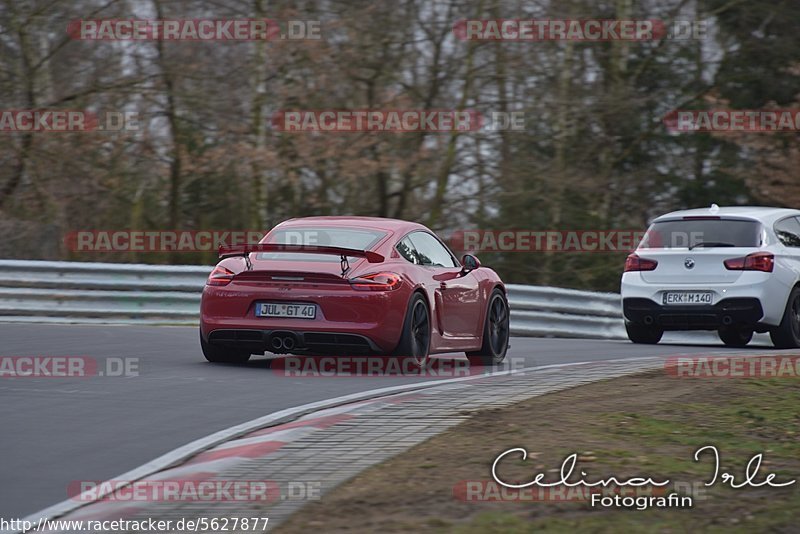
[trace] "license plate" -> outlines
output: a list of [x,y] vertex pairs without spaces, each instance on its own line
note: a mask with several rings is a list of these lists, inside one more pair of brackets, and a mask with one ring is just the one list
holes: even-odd
[[712,292],[667,292],[663,294],[663,305],[712,305]]
[[316,312],[316,305],[284,303],[259,303],[256,307],[256,316],[263,317],[284,317],[306,319],[314,319]]

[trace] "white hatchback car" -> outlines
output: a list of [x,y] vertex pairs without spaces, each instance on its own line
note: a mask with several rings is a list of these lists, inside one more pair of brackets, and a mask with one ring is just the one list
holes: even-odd
[[760,207],[720,207],[713,205],[709,208],[680,211],[660,216],[654,220],[635,252],[627,257],[621,283],[622,305],[629,339],[635,343],[658,343],[665,331],[716,330],[725,345],[742,347],[749,343],[754,332],[769,332],[774,345],[779,348],[794,348],[800,346],[800,210]]

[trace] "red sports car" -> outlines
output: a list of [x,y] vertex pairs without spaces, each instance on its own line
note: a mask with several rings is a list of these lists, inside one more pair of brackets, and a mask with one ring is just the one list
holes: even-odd
[[503,283],[495,272],[483,266],[469,253],[459,262],[445,244],[424,225],[399,220],[364,217],[310,217],[288,220],[276,226],[257,244],[220,248],[221,260],[211,273],[202,294],[200,334],[204,356],[211,362],[245,362],[254,353],[309,355],[343,355],[366,354],[412,357],[420,365],[426,365],[431,354],[464,351],[473,365],[494,365],[504,360],[509,340],[509,310]]

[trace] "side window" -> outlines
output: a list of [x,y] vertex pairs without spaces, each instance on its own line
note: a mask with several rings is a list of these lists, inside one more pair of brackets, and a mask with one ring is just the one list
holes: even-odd
[[411,242],[416,250],[421,263],[425,265],[447,267],[456,267],[458,266],[448,250],[434,237],[426,232],[418,231],[409,235]]
[[420,264],[420,261],[414,248],[408,237],[406,237],[396,245],[396,249],[401,256],[408,261],[414,264]]
[[792,247],[800,247],[800,222],[794,217],[790,217],[775,223],[774,230],[778,238],[785,246]]

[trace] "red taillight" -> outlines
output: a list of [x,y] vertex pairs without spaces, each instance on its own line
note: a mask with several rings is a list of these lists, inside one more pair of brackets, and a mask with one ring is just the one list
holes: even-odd
[[756,252],[743,257],[729,259],[724,261],[725,269],[732,270],[757,271],[768,272],[772,272],[774,267],[774,255],[767,252]]
[[224,267],[218,265],[213,269],[208,278],[206,284],[212,286],[224,286],[231,282],[234,275],[234,273],[228,269]]
[[380,272],[363,276],[349,280],[350,284],[353,289],[365,291],[392,291],[398,289],[402,283],[401,277],[397,274],[389,272]]
[[640,258],[637,254],[633,253],[626,258],[624,272],[639,271],[651,271],[656,269],[658,262],[650,259]]

